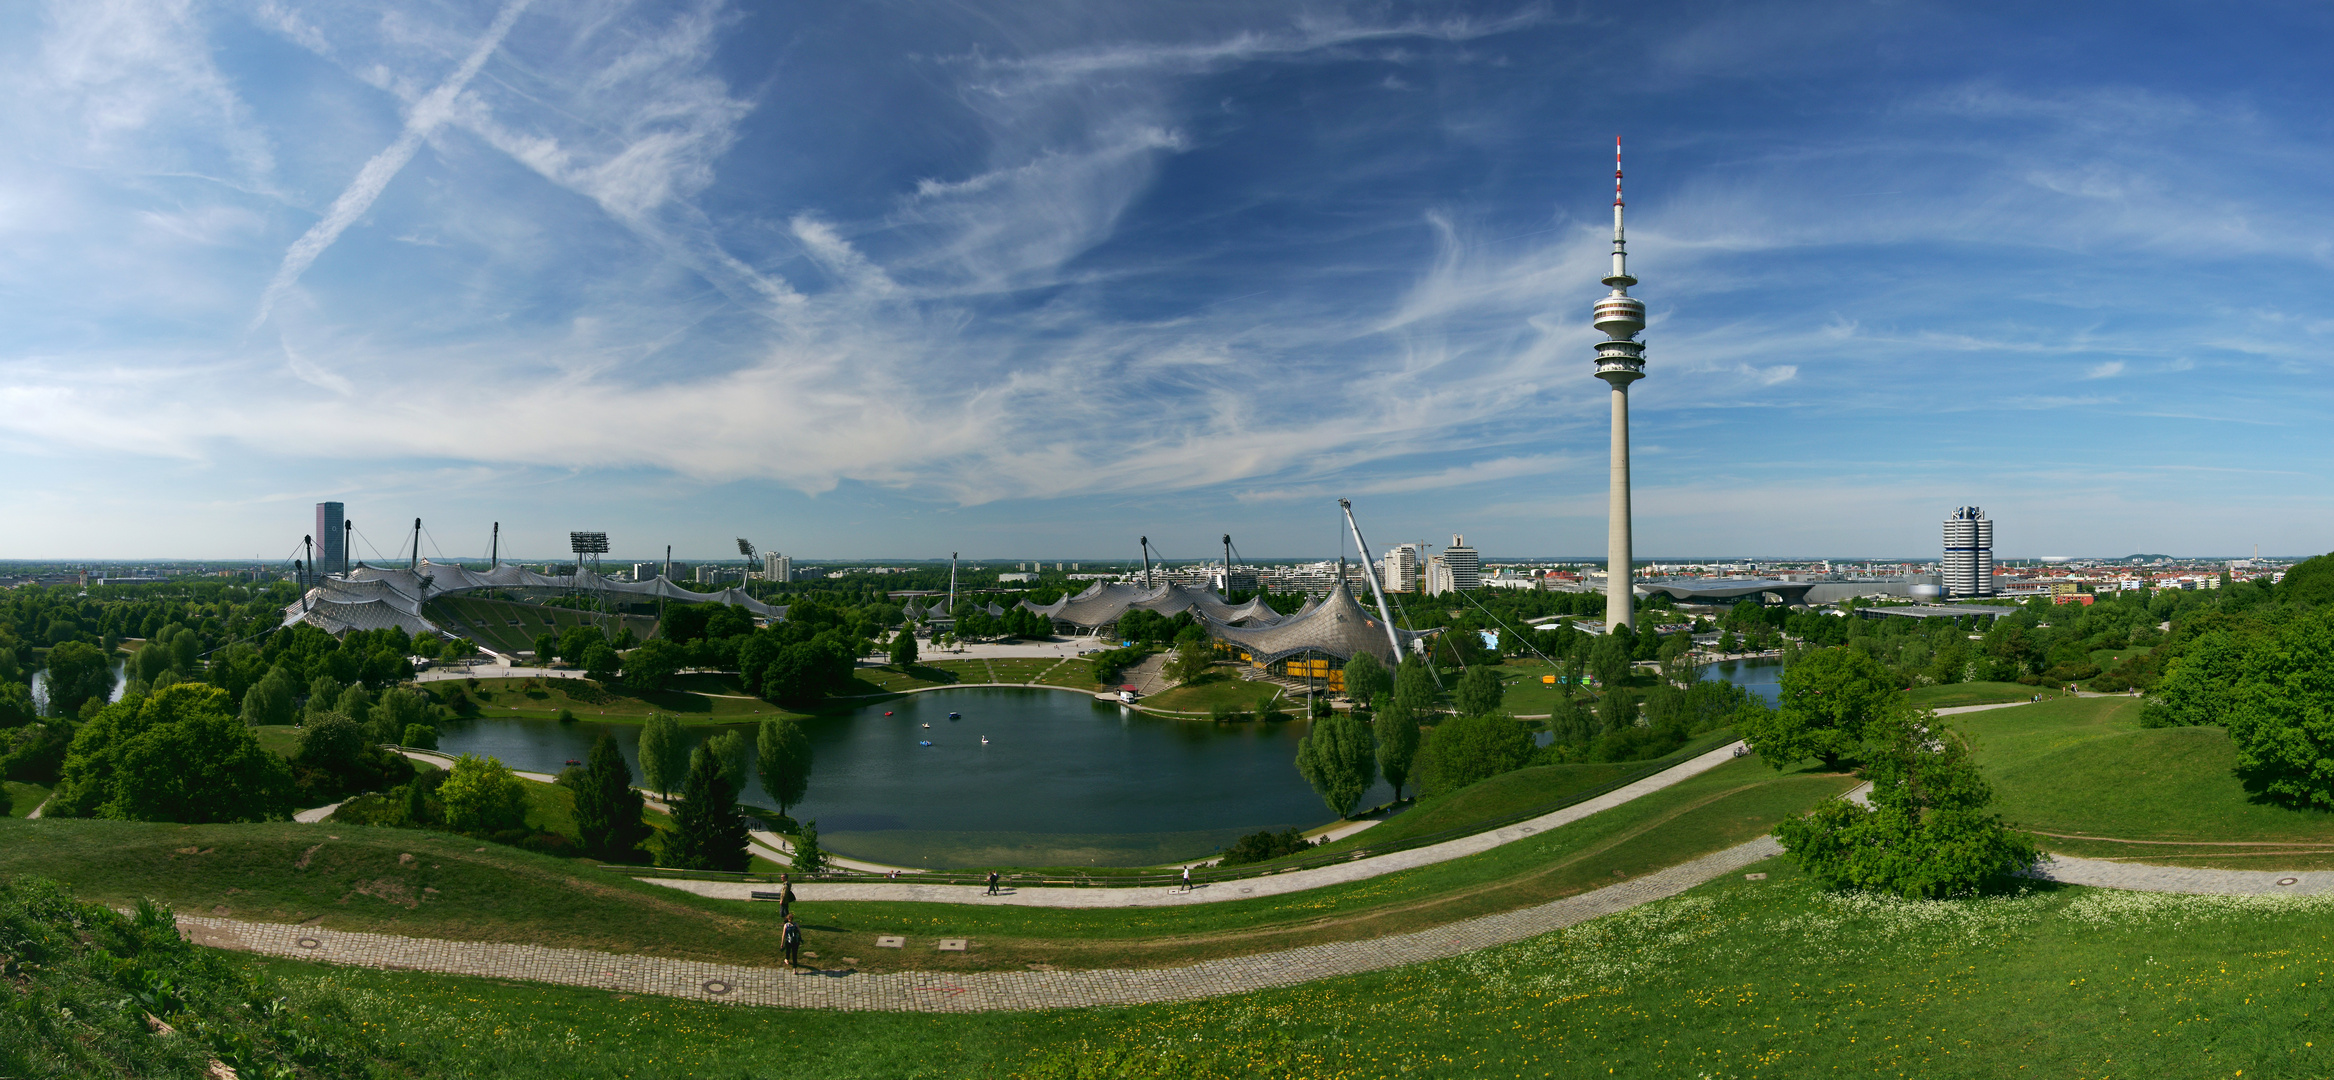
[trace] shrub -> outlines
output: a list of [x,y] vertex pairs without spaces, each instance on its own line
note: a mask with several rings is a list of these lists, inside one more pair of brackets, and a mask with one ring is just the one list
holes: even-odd
[[1531,734],[1522,724],[1500,715],[1449,718],[1432,730],[1417,753],[1415,780],[1419,794],[1429,796],[1443,794],[1529,764],[1533,749]]
[[1316,842],[1305,839],[1299,829],[1291,827],[1281,832],[1262,831],[1241,837],[1219,860],[1219,866],[1230,866],[1261,862],[1308,850],[1316,846]]
[[443,804],[446,825],[455,831],[489,835],[501,831],[524,828],[526,798],[523,783],[505,765],[495,758],[463,754],[436,792]]

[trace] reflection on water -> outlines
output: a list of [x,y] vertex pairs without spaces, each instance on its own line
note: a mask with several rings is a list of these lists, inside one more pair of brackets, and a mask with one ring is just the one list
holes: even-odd
[[[49,710],[47,673],[45,669],[32,674],[30,685],[30,694],[38,712],[45,716]],[[126,690],[126,660],[116,660],[112,668],[113,684],[107,696],[108,703],[119,701]]]
[[1782,660],[1766,658],[1762,659],[1722,662],[1708,665],[1703,674],[1703,678],[1733,683],[1759,696],[1771,705],[1777,701],[1779,694],[1779,682],[1783,668]]
[[[1250,831],[1322,824],[1332,816],[1293,767],[1297,742],[1309,728],[1307,722],[1228,724],[1153,718],[1078,693],[1029,689],[970,688],[914,695],[804,722],[816,760],[808,798],[792,816],[819,820],[822,842],[840,852],[909,865],[1145,865],[1205,853]],[[637,726],[483,718],[450,723],[440,742],[446,752],[490,754],[519,769],[556,773],[568,759],[584,759],[601,730],[611,730],[636,774]],[[1382,782],[1362,802],[1373,806],[1393,797]],[[684,728],[692,744],[725,728]],[[743,797],[748,803],[774,805],[756,784]]]

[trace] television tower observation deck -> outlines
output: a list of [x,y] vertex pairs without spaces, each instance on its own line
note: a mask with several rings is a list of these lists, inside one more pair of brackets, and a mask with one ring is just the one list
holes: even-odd
[[1608,634],[1621,626],[1635,627],[1627,386],[1644,376],[1643,344],[1634,339],[1646,324],[1644,304],[1626,291],[1638,281],[1627,273],[1623,219],[1621,143],[1617,135],[1611,274],[1601,281],[1613,290],[1594,306],[1594,326],[1608,338],[1597,345],[1596,376],[1610,384],[1611,426],[1606,625]]

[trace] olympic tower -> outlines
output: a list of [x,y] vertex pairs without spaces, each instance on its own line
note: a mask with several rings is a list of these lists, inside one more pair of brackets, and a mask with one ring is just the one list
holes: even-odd
[[1608,337],[1597,346],[1596,377],[1607,381],[1611,388],[1610,485],[1609,492],[1607,633],[1621,626],[1635,627],[1628,424],[1628,385],[1644,376],[1643,345],[1634,338],[1645,326],[1644,303],[1628,295],[1627,289],[1638,281],[1626,272],[1620,139],[1617,135],[1611,274],[1601,281],[1613,291],[1594,306],[1594,326]]

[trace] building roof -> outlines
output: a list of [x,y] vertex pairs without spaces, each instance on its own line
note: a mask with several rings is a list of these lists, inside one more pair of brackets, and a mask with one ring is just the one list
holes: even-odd
[[[1356,601],[1344,581],[1340,578],[1317,606],[1270,625],[1239,627],[1201,615],[1199,620],[1212,636],[1244,649],[1255,662],[1268,663],[1307,652],[1318,652],[1345,660],[1365,652],[1390,665],[1399,662],[1383,622]],[[1431,631],[1395,630],[1405,648]]]
[[512,588],[579,589],[641,599],[660,599],[739,606],[763,618],[783,618],[786,608],[764,603],[735,588],[709,593],[690,591],[660,576],[645,582],[620,582],[586,570],[573,575],[541,575],[512,564],[502,564],[483,572],[452,564],[437,564],[424,560],[415,568],[378,568],[361,564],[346,576],[325,578],[284,611],[284,627],[304,622],[333,634],[398,626],[409,633],[446,632],[423,615],[423,605],[430,597],[469,591]]
[[1194,589],[1175,583],[1148,588],[1134,584],[1096,581],[1082,592],[1043,606],[1023,600],[1019,606],[1050,618],[1084,628],[1095,628],[1113,623],[1130,610],[1138,608],[1169,616],[1188,610],[1217,622],[1262,625],[1280,621],[1281,616],[1258,597],[1236,606],[1225,601],[1211,588]]
[[1814,587],[1814,582],[1791,582],[1767,579],[1689,579],[1676,581],[1640,581],[1635,588],[1641,594],[1663,593],[1679,600],[1704,603],[1757,597],[1764,593],[1776,593],[1787,603],[1804,603],[1807,592]]

